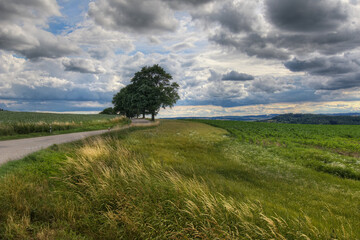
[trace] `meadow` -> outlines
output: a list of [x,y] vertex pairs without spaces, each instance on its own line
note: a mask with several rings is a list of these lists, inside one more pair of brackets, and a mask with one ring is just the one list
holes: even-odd
[[[211,125],[221,125],[221,128],[194,121],[162,121],[158,127],[127,129],[78,142],[55,146],[31,155],[22,160],[9,163],[0,167],[0,239],[360,239],[360,182],[353,178],[348,178],[307,166],[302,160],[292,160],[283,150],[281,139],[286,137],[285,129],[277,138],[265,134],[266,125],[233,122],[211,121]],[[355,129],[350,137],[335,129],[330,134],[334,137],[357,138]],[[328,147],[321,150],[330,154],[323,157],[341,154]],[[298,139],[294,133],[288,131],[289,139]],[[258,132],[257,138],[246,135],[251,132]],[[300,145],[305,148],[308,144],[295,142],[294,146]],[[286,125],[278,125],[282,128],[293,127]],[[293,152],[294,156],[302,153]]]
[[21,112],[0,111],[0,140],[15,138],[23,138],[26,134],[29,137],[52,134],[94,130],[103,129],[117,125],[125,124],[126,119],[112,115],[88,114],[90,115],[76,114],[61,114],[43,113]]
[[269,150],[296,164],[345,178],[360,180],[360,126],[352,125],[321,125],[287,124],[264,123],[252,122],[242,122],[199,120],[201,122],[225,129],[234,135],[239,141],[264,146]]

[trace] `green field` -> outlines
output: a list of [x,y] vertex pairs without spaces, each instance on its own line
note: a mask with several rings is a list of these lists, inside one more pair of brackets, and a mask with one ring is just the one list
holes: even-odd
[[65,133],[80,131],[86,131],[102,129],[125,123],[126,119],[113,115],[108,115],[92,114],[88,115],[80,114],[61,114],[43,113],[21,112],[0,111],[0,140],[16,138],[22,138],[26,136],[29,137],[43,135],[49,135],[51,130],[51,134]]
[[[352,239],[360,239],[360,182],[352,175],[336,174],[331,171],[324,171],[306,163],[308,155],[310,163],[317,159],[311,156],[312,152],[322,159],[317,161],[324,165],[324,159],[340,156],[350,160],[340,167],[357,174],[359,162],[358,151],[351,144],[359,139],[359,130],[355,128],[318,128],[306,125],[302,126],[216,121],[207,122],[220,128],[193,121],[162,121],[159,127],[127,129],[75,143],[55,146],[32,155],[20,161],[8,163],[0,168],[0,239]],[[336,139],[348,140],[336,145]],[[315,143],[310,143],[308,139],[314,139]]]
[[293,163],[345,178],[360,180],[360,126],[348,125],[312,125],[290,124],[282,124],[268,123],[219,121],[199,120],[201,122],[226,129],[236,137],[240,142],[260,145]]

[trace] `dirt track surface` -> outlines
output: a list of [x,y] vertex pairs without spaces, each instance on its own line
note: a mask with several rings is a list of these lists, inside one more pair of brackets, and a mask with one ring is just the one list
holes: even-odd
[[[51,146],[55,144],[60,144],[74,141],[86,138],[91,136],[98,135],[108,132],[108,130],[99,130],[97,131],[83,132],[50,136],[22,139],[16,140],[0,141],[0,165],[9,161],[16,160],[24,157],[29,154]],[[153,123],[147,120],[143,119],[133,119],[131,126],[141,126],[152,125]],[[128,127],[127,125],[122,128]]]

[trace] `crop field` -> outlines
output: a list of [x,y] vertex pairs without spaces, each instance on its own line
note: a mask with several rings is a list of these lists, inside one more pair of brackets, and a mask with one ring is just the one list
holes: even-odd
[[[158,127],[127,129],[69,144],[57,145],[29,156],[22,160],[8,163],[0,167],[0,239],[294,239],[334,239],[355,240],[360,239],[360,182],[356,177],[320,170],[306,163],[307,159],[325,164],[325,160],[338,161],[342,155],[348,161],[341,167],[355,174],[358,168],[356,149],[352,149],[351,143],[357,139],[358,133],[357,128],[346,130],[347,127],[327,130],[310,126],[272,125],[252,123],[213,121],[207,122],[222,128],[194,121],[177,121],[163,120]],[[324,145],[331,140],[327,136],[348,140],[342,145]],[[317,144],[308,144],[311,134],[306,131],[310,130]],[[338,153],[340,146],[344,152]],[[322,135],[324,143],[320,146]]]
[[95,130],[112,126],[125,122],[125,118],[120,118],[116,116],[95,114],[90,115],[76,114],[63,114],[41,113],[19,112],[0,111],[0,139],[7,139],[6,136],[14,136],[18,137],[25,134],[44,133],[50,133],[50,128],[52,133],[66,131],[76,131]]
[[226,129],[242,142],[255,144],[263,146],[281,156],[294,163],[320,171],[335,175],[340,177],[360,180],[360,126],[348,125],[313,125],[291,124],[262,123],[252,122],[225,121],[198,120],[201,122]]

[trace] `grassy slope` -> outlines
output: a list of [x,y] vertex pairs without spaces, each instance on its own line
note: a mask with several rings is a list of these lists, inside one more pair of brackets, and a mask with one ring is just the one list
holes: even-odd
[[230,137],[225,130],[194,122],[164,121],[159,127],[138,131],[134,129],[83,143],[61,145],[32,155],[24,160],[0,167],[0,239],[142,239],[191,238],[212,239],[241,238],[268,239],[273,238],[306,239],[306,235],[312,239],[360,239],[360,181],[344,179],[291,162],[285,157],[262,146],[241,142]]

